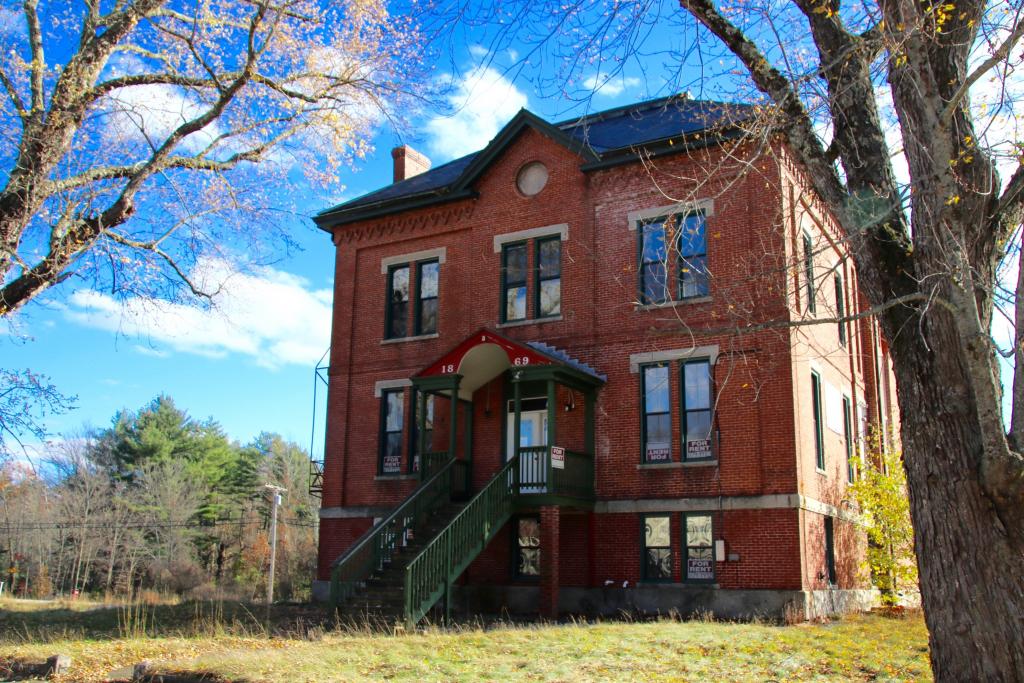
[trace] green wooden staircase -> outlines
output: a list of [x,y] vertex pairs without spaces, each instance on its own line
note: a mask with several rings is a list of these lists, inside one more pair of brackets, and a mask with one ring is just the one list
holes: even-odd
[[477,556],[512,515],[519,487],[519,458],[512,458],[467,503],[452,502],[465,484],[464,462],[451,458],[441,464],[426,460],[425,480],[399,507],[369,530],[333,564],[331,579],[331,601],[345,614],[403,622],[410,630],[444,597],[446,619],[450,614],[452,584]]

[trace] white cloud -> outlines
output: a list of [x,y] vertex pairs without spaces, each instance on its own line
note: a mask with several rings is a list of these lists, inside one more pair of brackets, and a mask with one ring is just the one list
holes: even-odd
[[449,97],[449,102],[455,110],[454,115],[434,117],[426,123],[426,130],[430,137],[428,144],[433,154],[445,161],[482,149],[517,112],[528,105],[528,97],[498,71],[490,67],[478,67],[454,83],[454,91]]
[[638,87],[641,83],[640,78],[630,77],[626,77],[622,75],[608,76],[599,72],[587,78],[583,82],[583,87],[587,90],[593,91],[594,96],[609,97],[614,97],[620,95],[628,88],[633,88]]
[[198,264],[191,276],[211,289],[222,284],[211,308],[203,308],[138,298],[120,302],[105,294],[87,290],[71,294],[65,316],[83,325],[143,339],[144,343],[134,346],[137,352],[160,357],[174,351],[216,358],[241,355],[250,357],[261,366],[273,368],[288,364],[314,365],[329,344],[332,292],[328,289],[314,290],[304,278],[271,268],[260,268],[253,274],[239,273],[224,260],[206,259]]
[[[100,106],[110,115],[102,134],[109,144],[126,141],[151,141],[158,145],[179,126],[205,112],[207,107],[178,87],[159,84],[149,84],[116,89],[106,96]],[[209,145],[221,132],[216,122],[211,122],[206,127],[186,137],[181,143],[182,147],[189,152],[197,152]]]

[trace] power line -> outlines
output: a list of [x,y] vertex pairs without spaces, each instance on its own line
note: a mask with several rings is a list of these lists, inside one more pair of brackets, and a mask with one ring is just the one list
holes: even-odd
[[[235,518],[222,518],[210,521],[166,522],[135,522],[123,524],[111,524],[107,522],[55,521],[4,525],[11,531],[36,531],[66,529],[106,530],[187,528],[188,529],[205,529],[226,526],[235,526],[255,521],[263,523],[264,518],[257,516]],[[314,528],[319,526],[318,522],[296,517],[290,518],[280,517],[277,522],[290,526],[299,527]]]

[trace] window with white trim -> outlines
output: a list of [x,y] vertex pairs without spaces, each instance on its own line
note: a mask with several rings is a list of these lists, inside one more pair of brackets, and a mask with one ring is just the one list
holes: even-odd
[[713,519],[711,514],[699,513],[683,513],[683,530],[685,546],[685,564],[683,572],[683,581],[688,582],[701,582],[706,583],[715,581],[715,567],[713,535]]
[[715,456],[712,435],[713,426],[712,383],[711,366],[708,359],[697,359],[682,363],[682,429],[683,439],[682,458],[689,461],[712,460]]
[[[439,308],[439,276],[440,260],[436,258],[391,265],[387,270],[387,299],[385,315],[385,339],[396,339],[437,333]],[[415,281],[415,292],[412,288]]]
[[656,515],[644,515],[643,520],[643,537],[642,578],[647,581],[671,581],[673,574],[673,562],[671,538],[671,516],[666,513]]
[[638,297],[641,305],[657,305],[673,301],[707,296],[709,292],[705,214],[699,211],[687,214],[676,214],[642,220],[638,224]]
[[669,377],[669,365],[665,363],[642,366],[641,370],[642,416],[642,458],[644,463],[662,463],[671,461],[671,445],[672,437]]

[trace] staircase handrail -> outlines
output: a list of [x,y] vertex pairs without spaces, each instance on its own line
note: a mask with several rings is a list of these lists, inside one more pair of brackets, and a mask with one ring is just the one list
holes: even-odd
[[[430,513],[451,497],[451,471],[455,462],[454,456],[419,486],[391,513],[369,529],[351,546],[332,563],[330,591],[331,603],[336,606],[353,592],[356,584],[367,579],[384,560],[382,555],[393,550],[399,539],[407,534]],[[400,522],[396,530],[390,530],[396,522]],[[342,576],[347,570],[348,576],[343,581]]]
[[408,564],[405,571],[404,594],[404,612],[407,628],[412,628],[450,587],[455,580],[511,516],[518,489],[519,466],[518,457],[512,457],[466,505]]

